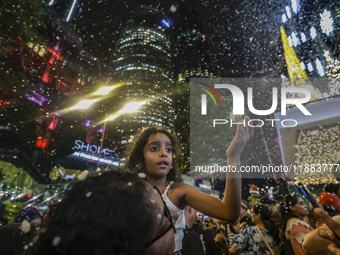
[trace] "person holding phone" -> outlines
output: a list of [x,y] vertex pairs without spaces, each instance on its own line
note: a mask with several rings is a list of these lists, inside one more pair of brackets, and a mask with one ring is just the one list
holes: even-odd
[[335,254],[340,255],[340,242],[332,231],[333,230],[339,237],[340,233],[340,217],[336,216],[332,217],[324,210],[320,208],[315,208],[314,213],[318,220],[324,222],[325,224],[318,228],[306,234],[303,242],[302,247],[305,253],[309,255],[320,255],[318,254],[328,255]]
[[339,241],[335,235],[329,228],[330,227],[339,237],[340,235],[340,217],[335,220],[330,217],[326,212],[318,208],[317,207],[314,211],[315,215],[320,219],[327,224],[323,227],[326,228],[322,231],[318,231],[318,236],[326,240],[332,241],[332,243],[328,245],[327,249],[331,254],[340,255],[340,248]]

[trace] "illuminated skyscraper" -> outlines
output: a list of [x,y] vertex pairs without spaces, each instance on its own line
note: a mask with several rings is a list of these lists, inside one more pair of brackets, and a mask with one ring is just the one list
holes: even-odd
[[125,29],[121,33],[121,37],[116,44],[116,47],[112,61],[115,69],[115,74],[119,76],[127,82],[127,86],[120,98],[124,102],[152,100],[149,103],[142,107],[139,113],[133,118],[128,119],[125,121],[138,126],[161,124],[168,127],[173,127],[172,112],[172,101],[167,95],[169,87],[172,82],[170,46],[170,42],[167,30],[170,26],[170,22],[167,17],[155,8],[141,6],[140,10],[135,12],[127,22]]

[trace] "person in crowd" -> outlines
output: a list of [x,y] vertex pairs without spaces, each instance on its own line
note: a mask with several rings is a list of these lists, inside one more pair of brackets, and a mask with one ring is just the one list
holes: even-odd
[[241,205],[241,209],[240,218],[234,223],[230,222],[227,224],[226,231],[227,239],[229,248],[231,248],[232,244],[232,241],[236,234],[240,232],[241,228],[245,225],[254,226],[255,224],[251,221],[251,217],[250,216],[248,213],[248,209],[246,201],[242,200]]
[[[329,255],[334,254],[329,250],[326,249],[332,244],[332,240],[335,236],[330,230],[328,226],[331,226],[334,231],[340,230],[340,218],[337,214],[331,218],[330,214],[334,213],[330,206],[328,208],[329,212],[320,208],[316,208],[314,211],[315,215],[319,221],[323,222],[329,225],[324,224],[316,229],[307,233],[304,238],[302,245],[303,250],[305,254],[312,255],[317,255],[321,254],[325,255]],[[336,241],[336,244],[340,245],[340,241]]]
[[289,176],[285,174],[281,177],[286,181],[289,194],[295,193],[296,194],[302,198],[309,211],[308,217],[310,217],[310,219],[313,215],[313,211],[312,213],[311,207],[309,202],[305,197],[300,191],[297,187],[294,182],[294,177],[290,176]]
[[[328,213],[329,216],[334,217],[334,219],[338,218],[340,214],[340,213],[337,209],[329,205],[326,205],[322,206],[324,211]],[[315,217],[316,219],[314,220],[315,224],[315,228],[318,228],[324,225],[324,223],[322,219],[320,218]],[[338,217],[335,217],[336,216]]]
[[294,193],[285,196],[280,208],[282,217],[285,236],[286,239],[290,240],[290,242],[296,255],[304,255],[304,251],[302,249],[302,245],[305,234],[309,232],[314,229],[310,225],[303,220],[304,216],[308,216],[309,212],[307,205],[304,202],[302,198]]
[[329,183],[325,185],[323,190],[321,194],[320,193],[319,201],[320,205],[329,205],[335,208],[339,211],[340,211],[340,185],[335,183]]
[[226,239],[222,233],[218,233],[215,238],[216,246],[217,244],[218,250],[220,255],[227,255],[229,254],[229,250],[228,248]]
[[230,252],[232,254],[237,254],[238,252],[245,251],[249,252],[250,254],[259,255],[267,254],[270,255],[276,254],[279,246],[280,241],[279,236],[279,231],[275,223],[270,220],[271,213],[269,209],[264,205],[256,202],[253,206],[251,216],[252,220],[257,226],[244,226],[238,234],[234,237],[232,245]]
[[65,198],[51,210],[42,230],[33,245],[26,254],[35,255],[77,254],[90,255],[112,254],[127,255],[172,255],[175,246],[174,239],[175,230],[170,213],[161,196],[159,190],[133,173],[112,170],[93,173],[84,180],[75,182]]
[[28,223],[28,227],[23,226],[23,223],[11,223],[1,226],[0,227],[0,244],[1,250],[0,254],[7,255],[22,255],[27,247],[34,241],[38,233],[37,230]]
[[[229,221],[236,221],[239,216],[239,211],[241,199],[241,180],[240,172],[232,173],[228,173],[226,183],[224,198],[221,200],[201,192],[194,187],[187,184],[178,182],[179,178],[177,174],[178,170],[179,146],[175,133],[170,130],[163,129],[159,127],[150,127],[143,130],[134,136],[133,142],[129,144],[125,153],[126,160],[125,167],[136,172],[141,176],[145,176],[145,180],[149,182],[152,186],[156,186],[161,191],[163,198],[170,210],[174,211],[179,215],[175,225],[176,229],[175,241],[176,245],[175,252],[179,252],[182,248],[183,231],[185,227],[184,208],[188,205],[209,216]],[[227,155],[227,164],[233,166],[239,169],[240,165],[240,156],[242,151],[249,139],[253,128],[247,125],[246,126],[238,125],[236,134],[226,153]],[[240,116],[236,116],[237,122],[244,121]],[[247,116],[245,121],[250,121]]]
[[258,187],[257,186],[253,184],[250,188],[249,190],[250,196],[248,198],[248,202],[250,199],[253,203],[257,203],[260,197],[260,192]]
[[16,215],[13,221],[15,223],[21,223],[25,220],[26,220],[32,225],[36,228],[37,231],[39,231],[41,227],[43,220],[43,211],[41,210],[36,206],[31,206],[23,209]]
[[196,221],[193,225],[192,228],[199,236],[203,235],[203,239],[206,250],[206,255],[220,255],[213,237],[211,232],[207,230],[202,226],[206,224],[201,224],[201,222],[200,221]]
[[185,210],[185,215],[186,227],[184,231],[184,236],[182,242],[182,254],[185,255],[204,255],[206,250],[204,241],[203,240],[203,235],[200,237],[195,230],[192,229],[192,225],[193,226],[196,219],[197,211],[193,208],[189,206],[187,206]]
[[218,234],[221,230],[223,235],[224,234],[224,230],[223,228],[224,226],[222,224],[222,220],[215,218],[211,218],[209,221],[213,224],[209,227],[206,229],[209,230],[212,234],[213,238],[215,238],[217,234]]
[[1,201],[0,202],[0,226],[3,225],[4,225],[8,224],[8,220],[7,215],[6,205]]
[[[251,210],[249,210],[248,203],[244,200],[242,200],[241,203],[241,212],[239,220],[239,222],[241,225],[241,227],[245,225],[246,224],[250,226],[255,226],[254,222],[253,222],[250,214]],[[248,210],[244,210],[247,208],[248,208]]]
[[254,203],[254,201],[248,198],[247,202],[248,208],[248,212],[250,212]]
[[[335,233],[339,236],[340,236],[340,218],[335,219],[335,220],[331,218],[332,217],[325,212],[326,211],[319,209],[321,208],[317,208],[313,211],[319,219],[320,219],[327,224],[321,227],[324,228],[323,231],[319,231],[317,232],[318,236],[322,238],[324,240],[331,241],[331,242],[327,247],[328,250],[331,254],[340,255],[340,243],[337,239],[333,232],[332,232],[328,226],[330,226]],[[321,253],[325,255],[325,252]]]
[[259,199],[259,202],[263,204],[268,207],[268,208],[271,212],[271,220],[275,222],[279,228],[280,229],[282,229],[282,218],[280,212],[276,210],[274,210],[274,206],[278,201],[270,199],[269,198],[268,196],[264,196]]
[[273,215],[274,211],[273,213],[273,207],[275,203],[275,201],[270,199],[269,198],[268,196],[264,196],[260,198],[259,198],[258,202],[263,204],[270,210]]

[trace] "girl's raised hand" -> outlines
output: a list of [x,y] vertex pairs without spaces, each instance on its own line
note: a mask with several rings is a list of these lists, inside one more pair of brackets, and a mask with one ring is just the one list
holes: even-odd
[[238,124],[236,134],[232,142],[227,150],[226,154],[229,160],[231,158],[239,159],[242,152],[245,146],[249,140],[251,134],[253,130],[253,124],[251,121],[248,126],[248,121],[250,120],[248,116],[247,116],[244,121],[241,116],[237,115],[235,117],[236,122],[240,123],[245,121],[245,126],[242,124]]

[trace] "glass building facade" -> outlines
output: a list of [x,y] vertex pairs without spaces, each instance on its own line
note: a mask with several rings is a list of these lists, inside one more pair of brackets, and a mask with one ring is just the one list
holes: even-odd
[[162,125],[168,127],[173,127],[172,108],[172,99],[170,98],[169,89],[173,82],[171,67],[170,39],[167,31],[170,26],[169,19],[157,9],[149,7],[141,6],[139,11],[135,12],[127,22],[126,27],[121,32],[121,36],[116,45],[112,63],[114,67],[115,74],[119,76],[123,81],[126,81],[127,87],[121,95],[120,98],[127,103],[134,101],[149,101],[145,105],[140,108],[139,112],[132,117],[125,120],[126,123],[130,123],[130,127],[137,127],[149,125]]

